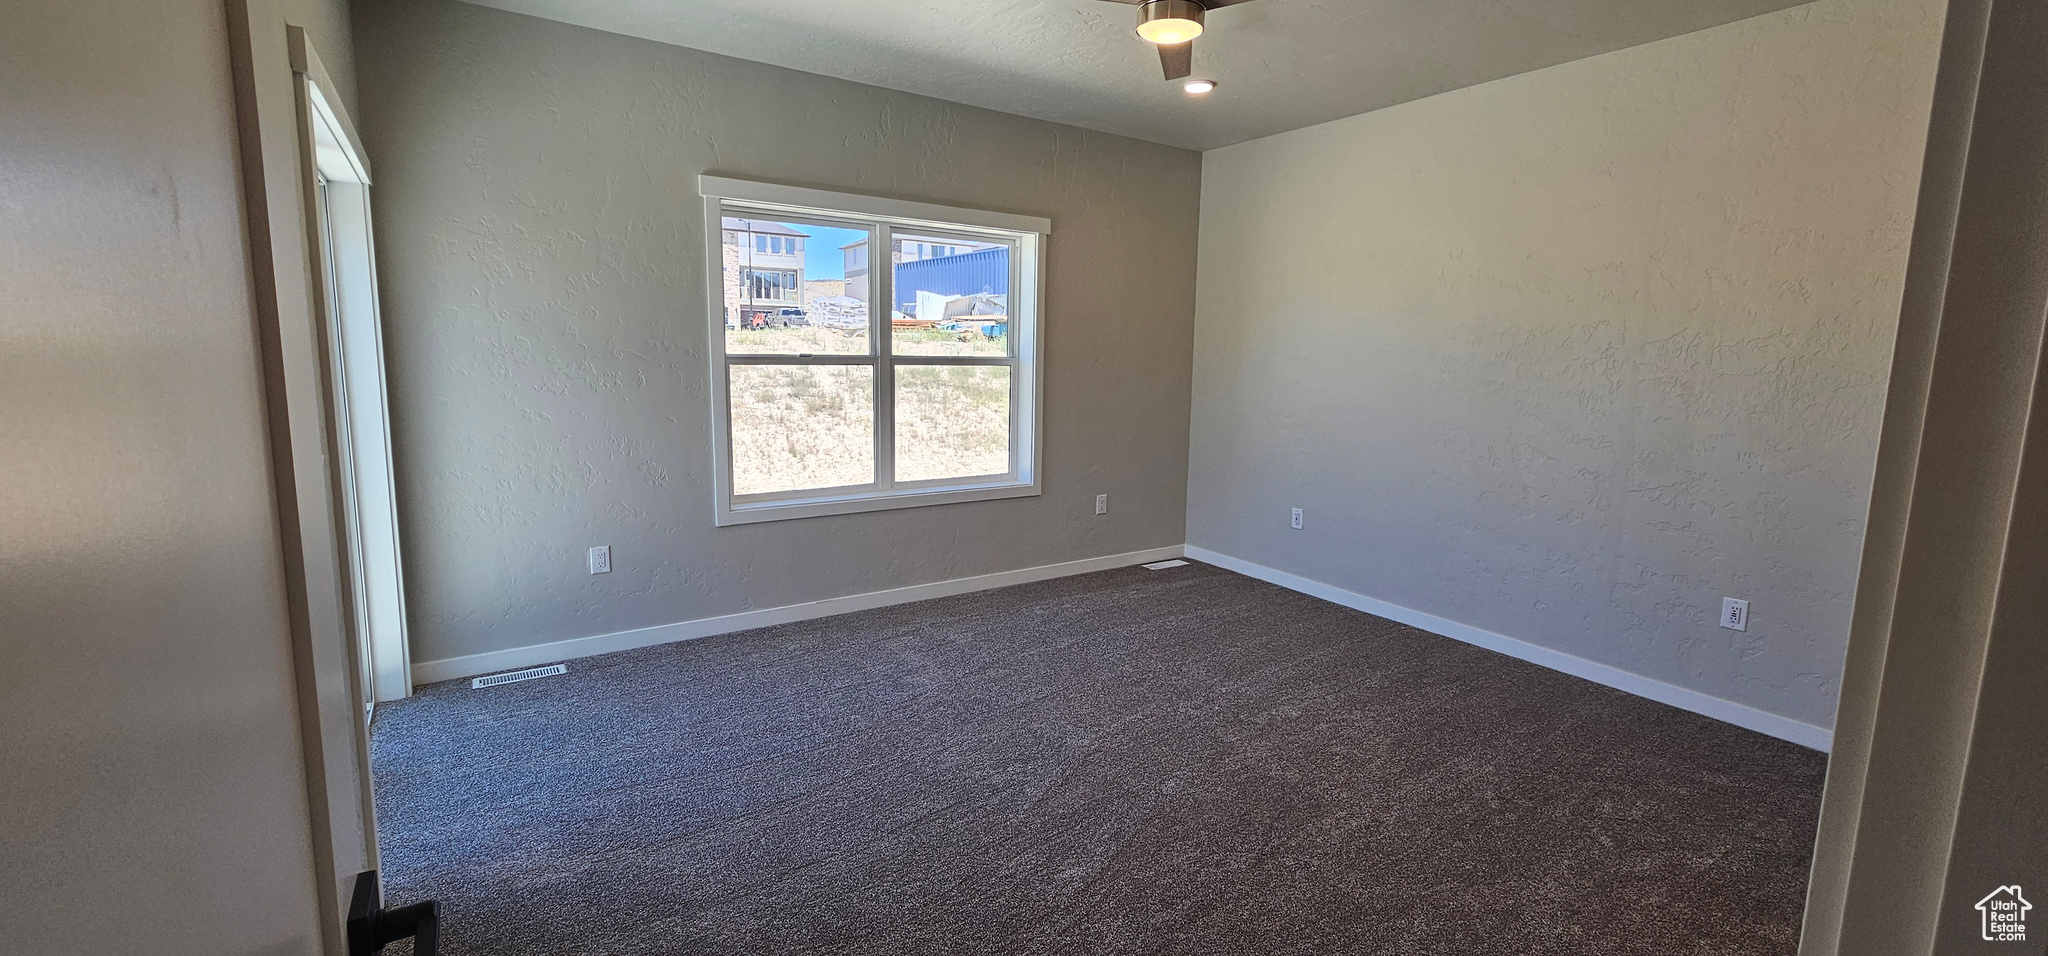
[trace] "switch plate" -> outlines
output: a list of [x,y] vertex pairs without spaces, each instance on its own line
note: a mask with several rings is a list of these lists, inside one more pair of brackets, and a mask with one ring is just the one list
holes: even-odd
[[609,544],[590,548],[588,554],[589,573],[593,575],[611,572],[611,557]]
[[1724,597],[1719,625],[1722,627],[1740,632],[1746,632],[1749,609],[1749,600]]
[[1302,530],[1304,527],[1304,509],[1297,507],[1291,509],[1291,527],[1295,530]]
[[1106,515],[1108,508],[1108,496],[1105,494],[1096,495],[1095,501],[1094,512],[1097,515]]

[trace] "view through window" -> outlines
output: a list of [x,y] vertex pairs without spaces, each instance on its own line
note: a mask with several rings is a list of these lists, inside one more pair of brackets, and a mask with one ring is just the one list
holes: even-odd
[[1042,233],[976,224],[970,212],[958,222],[911,221],[860,209],[864,197],[849,197],[848,209],[768,207],[713,197],[706,207],[717,214],[721,396],[720,417],[721,519],[750,520],[999,496],[975,491],[1036,492],[1029,443],[1035,412],[1035,264]]

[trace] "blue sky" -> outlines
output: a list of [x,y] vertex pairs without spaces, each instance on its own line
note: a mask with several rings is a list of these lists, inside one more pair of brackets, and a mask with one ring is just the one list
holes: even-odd
[[798,223],[784,223],[789,227],[810,237],[805,244],[805,261],[804,274],[806,278],[845,278],[844,265],[840,246],[867,237],[865,230],[853,230]]

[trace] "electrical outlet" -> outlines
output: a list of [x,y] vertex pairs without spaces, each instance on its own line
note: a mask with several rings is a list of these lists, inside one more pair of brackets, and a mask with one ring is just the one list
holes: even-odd
[[590,548],[588,554],[589,573],[593,575],[611,572],[611,556],[609,544]]
[[1749,609],[1749,600],[1724,597],[1719,625],[1722,627],[1740,632],[1746,632]]
[[1295,530],[1302,530],[1304,527],[1304,509],[1297,507],[1291,509],[1291,527]]
[[1095,500],[1094,511],[1095,515],[1105,515],[1108,510],[1108,495],[1102,494],[1096,496]]

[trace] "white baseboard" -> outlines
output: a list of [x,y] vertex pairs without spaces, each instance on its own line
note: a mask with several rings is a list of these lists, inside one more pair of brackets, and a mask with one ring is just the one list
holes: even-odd
[[546,664],[618,651],[721,634],[1181,557],[1197,560],[1332,602],[1824,752],[1831,747],[1831,732],[1824,728],[1374,598],[1199,547],[1176,545],[789,605],[413,664],[411,674],[415,685]]
[[1183,556],[1182,546],[1162,547],[796,604],[451,658],[413,663],[411,674],[415,685],[523,668],[618,651],[842,614],[851,612],[1129,566]]
[[1185,556],[1325,600],[1500,653],[1823,752],[1831,748],[1831,730],[1502,635],[1191,545],[1185,547]]

